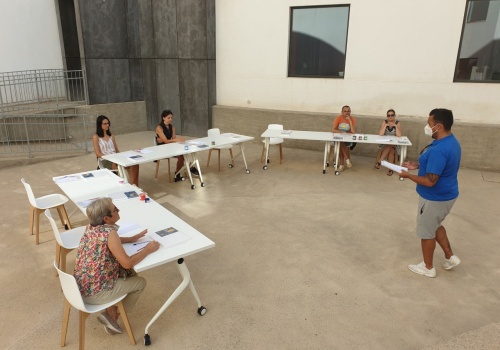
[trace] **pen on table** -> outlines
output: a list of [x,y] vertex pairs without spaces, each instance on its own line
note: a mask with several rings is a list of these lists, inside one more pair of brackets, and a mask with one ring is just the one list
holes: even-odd
[[138,252],[144,249],[146,247],[142,247],[138,249],[137,252]]
[[133,243],[133,245],[138,245],[148,243],[152,241],[145,241],[141,242]]

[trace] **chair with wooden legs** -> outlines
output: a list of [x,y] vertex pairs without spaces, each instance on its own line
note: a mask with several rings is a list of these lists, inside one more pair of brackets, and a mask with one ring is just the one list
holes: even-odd
[[[172,179],[171,177],[170,162],[170,158],[167,158],[168,166],[168,177],[170,184]],[[157,160],[156,162],[156,166],[155,179],[157,179],[159,170],[160,162],[160,160]],[[155,135],[154,137],[154,142],[155,146],[158,145],[157,139]]]
[[132,345],[136,345],[135,339],[124,307],[122,301],[127,295],[124,295],[108,303],[99,305],[86,304],[83,300],[76,281],[73,275],[68,274],[59,269],[55,261],[54,262],[54,267],[58,273],[65,300],[64,305],[62,329],[60,347],[65,346],[68,324],[71,306],[72,306],[79,311],[79,349],[84,350],[85,334],[85,324],[86,320],[90,314],[102,311],[114,305],[117,305]]
[[[233,145],[224,145],[226,146],[222,146],[210,149],[208,155],[207,167],[209,167],[210,160],[212,151],[214,150],[218,151],[218,167],[220,173],[220,151],[223,149],[228,149],[230,154],[231,160],[232,161],[228,164],[230,168],[234,167],[234,159],[233,155],[232,150]],[[208,137],[215,137],[220,135],[220,129],[216,128],[213,128],[208,130]]]
[[60,233],[55,221],[53,218],[49,209],[45,210],[45,215],[49,221],[51,225],[56,241],[56,256],[55,261],[62,271],[66,272],[66,257],[73,249],[78,248],[81,238],[85,232],[86,226],[82,226]]
[[64,205],[68,200],[68,198],[60,194],[52,194],[36,198],[33,193],[31,186],[22,178],[21,180],[26,190],[30,204],[30,234],[33,235],[33,227],[36,226],[36,244],[39,245],[39,215],[47,209],[57,209],[61,222],[66,229],[71,229],[71,225],[66,211]]
[[[283,159],[282,148],[283,138],[275,138],[271,137],[269,143],[269,145],[278,145],[279,147],[280,159],[280,163],[281,165]],[[277,124],[269,124],[267,129],[279,130],[283,130],[283,125]],[[265,140],[263,140],[263,146],[261,158],[261,162],[262,164],[263,160],[265,152]],[[266,163],[270,161],[266,160]]]

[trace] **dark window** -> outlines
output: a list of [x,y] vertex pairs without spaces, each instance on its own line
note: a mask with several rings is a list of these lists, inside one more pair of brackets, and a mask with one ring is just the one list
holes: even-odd
[[289,50],[288,73],[288,77],[343,77],[345,69],[347,37],[350,5],[341,5],[339,6],[304,7],[292,7],[290,11],[290,35]]
[[471,81],[476,82],[500,82],[500,1],[496,0],[468,0],[465,12],[459,52],[456,65],[454,81],[465,82]]

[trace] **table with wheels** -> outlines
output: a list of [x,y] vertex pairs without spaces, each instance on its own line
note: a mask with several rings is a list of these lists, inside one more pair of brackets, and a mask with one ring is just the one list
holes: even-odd
[[[148,330],[158,318],[184,290],[188,285],[197,303],[197,312],[202,317],[207,311],[202,304],[191,279],[189,271],[184,260],[187,256],[215,247],[215,243],[194,228],[153,200],[142,201],[138,198],[115,200],[114,203],[120,211],[121,219],[117,222],[119,226],[121,221],[134,223],[140,225],[141,229],[148,229],[147,237],[154,239],[155,232],[171,227],[175,228],[184,235],[189,237],[188,241],[169,247],[161,246],[157,251],[151,254],[134,266],[135,271],[139,272],[154,268],[173,261],[177,262],[178,269],[183,279],[181,283],[160,308],[145,328],[144,345],[151,345],[151,337]],[[113,193],[131,191],[142,192],[139,188],[130,184],[122,183],[122,179],[108,170],[94,170],[88,173],[95,173],[94,178],[83,178],[81,173],[62,176],[53,178],[55,182],[76,205],[85,213],[85,209],[81,205],[82,201],[98,197],[108,196]],[[69,181],[59,180],[65,178],[71,179]],[[79,178],[73,180],[74,176]]]
[[[335,133],[334,148],[335,161],[334,165],[335,171],[335,175],[339,176],[338,166],[340,150],[340,143],[343,142],[351,143],[349,142],[366,143],[388,145],[400,146],[401,148],[400,160],[399,165],[403,165],[402,164],[406,158],[407,152],[407,147],[412,145],[408,137],[404,136],[400,137],[388,135],[380,136],[382,135],[366,134],[351,134],[345,133],[339,134]],[[400,177],[400,181],[403,181],[404,179]]]
[[232,145],[239,145],[244,160],[246,173],[250,173],[247,164],[244,152],[244,142],[255,139],[253,137],[242,135],[230,134],[233,136],[226,136],[223,134],[217,136],[186,140],[183,144],[177,142],[153,146],[137,150],[132,150],[103,156],[102,158],[117,164],[120,176],[129,181],[127,172],[125,168],[129,166],[141,164],[178,156],[183,156],[185,160],[184,166],[179,172],[187,171],[191,189],[196,189],[190,169],[194,166],[198,171],[200,184],[203,188],[205,185],[197,154],[198,152],[207,151],[221,146]]

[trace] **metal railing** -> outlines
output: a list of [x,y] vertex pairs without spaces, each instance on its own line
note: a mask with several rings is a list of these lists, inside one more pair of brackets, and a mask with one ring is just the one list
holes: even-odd
[[36,153],[45,152],[61,152],[82,151],[89,152],[91,135],[96,115],[54,114],[18,114],[14,115],[0,115],[0,155],[15,154],[27,154],[31,159]]
[[4,114],[10,112],[21,110],[34,109],[60,109],[76,105],[88,104],[88,98],[85,73],[83,70],[67,71],[59,69],[40,69],[36,70],[31,70],[0,73],[0,113]]

